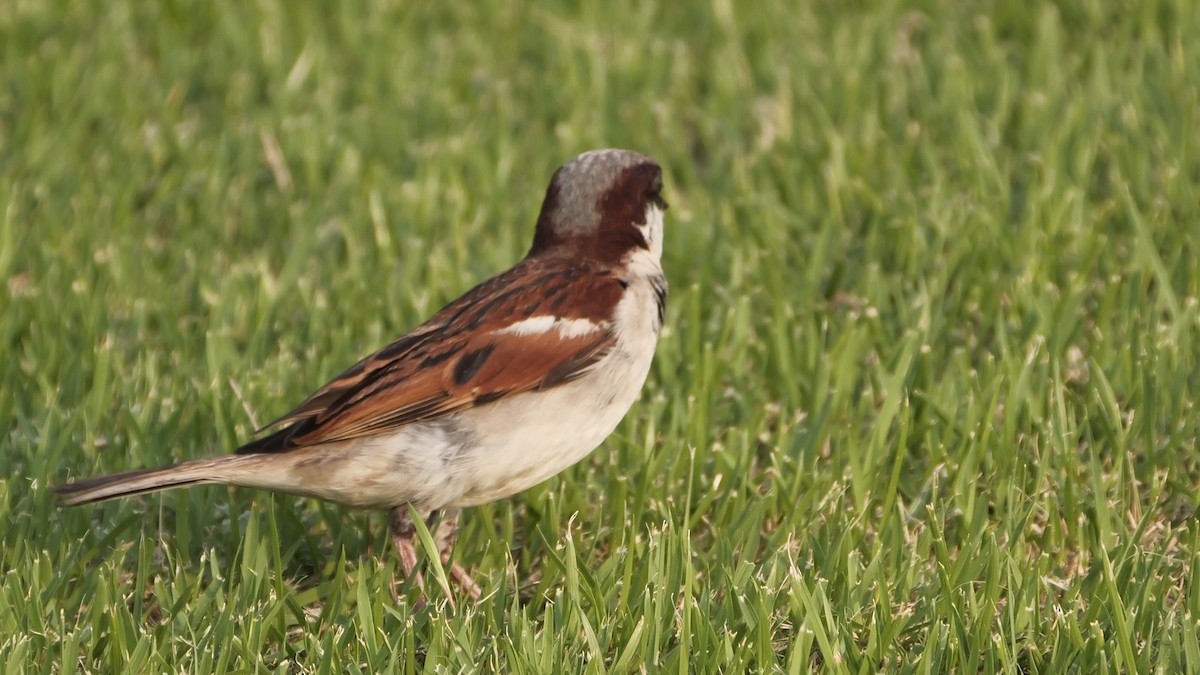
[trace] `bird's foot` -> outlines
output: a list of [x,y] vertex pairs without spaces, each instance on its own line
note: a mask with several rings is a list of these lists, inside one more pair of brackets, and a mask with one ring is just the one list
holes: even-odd
[[[458,512],[454,511],[443,514],[433,511],[423,519],[433,533],[441,562],[448,572],[450,580],[460,587],[472,600],[478,600],[482,594],[481,588],[460,564],[451,560],[451,556],[458,529]],[[423,577],[419,569],[416,550],[417,530],[411,518],[408,505],[393,508],[390,514],[390,525],[393,539],[406,581],[411,579],[418,592],[415,607],[419,608],[425,605],[425,593]],[[398,589],[393,588],[393,597],[399,602]],[[454,600],[450,596],[449,601],[454,605]]]

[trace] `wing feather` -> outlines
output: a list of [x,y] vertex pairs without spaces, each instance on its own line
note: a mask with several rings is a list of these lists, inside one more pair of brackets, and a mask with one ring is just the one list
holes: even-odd
[[[558,259],[527,259],[513,269],[474,288],[412,332],[355,364],[266,428],[283,427],[279,431],[241,447],[238,453],[279,452],[294,448],[343,441],[391,432],[405,425],[450,414],[516,394],[555,387],[579,378],[610,352],[616,339],[611,323],[624,283],[606,270],[588,268],[586,264]],[[541,322],[547,329],[537,332],[504,330],[530,317],[553,314],[556,322]],[[595,325],[594,331],[579,331],[581,318]]]

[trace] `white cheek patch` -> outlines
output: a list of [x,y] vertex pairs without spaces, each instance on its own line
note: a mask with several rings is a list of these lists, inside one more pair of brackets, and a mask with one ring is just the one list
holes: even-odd
[[524,336],[541,334],[555,329],[562,338],[572,338],[587,335],[601,329],[600,325],[588,319],[564,319],[550,315],[540,315],[521,320],[495,332],[498,334]]
[[645,223],[637,226],[642,233],[649,247],[650,252],[656,260],[661,258],[663,243],[664,217],[664,211],[655,204],[649,204],[646,209],[645,218]]

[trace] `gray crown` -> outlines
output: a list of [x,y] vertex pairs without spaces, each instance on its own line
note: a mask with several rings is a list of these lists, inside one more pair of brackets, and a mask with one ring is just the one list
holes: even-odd
[[554,220],[559,228],[587,231],[597,228],[601,216],[596,210],[600,197],[613,186],[621,172],[630,167],[654,162],[650,157],[630,150],[614,149],[603,149],[584,152],[558,169],[552,180],[552,186],[557,188],[556,201],[554,205]]

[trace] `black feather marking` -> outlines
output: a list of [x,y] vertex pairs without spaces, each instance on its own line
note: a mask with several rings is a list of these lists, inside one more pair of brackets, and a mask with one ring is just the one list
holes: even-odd
[[666,279],[662,277],[658,277],[653,280],[653,286],[656,296],[656,300],[657,306],[659,327],[664,323],[668,290]]
[[569,281],[576,273],[573,269],[567,268],[565,269],[558,269],[549,271],[543,274],[533,285],[538,286],[544,286],[557,280]]
[[458,361],[454,369],[453,376],[455,384],[461,386],[469,382],[479,371],[494,349],[494,345],[489,345],[477,350],[464,354]]
[[434,354],[425,358],[421,363],[421,368],[427,368],[441,364],[462,350],[462,343],[454,345],[440,353]]
[[[375,356],[374,361],[390,361],[410,350],[418,340],[418,336],[408,335],[391,343],[378,352]],[[364,360],[352,368],[350,372],[354,371],[356,368],[361,372],[362,368],[368,361]]]
[[506,395],[507,392],[502,390],[485,393],[478,396],[474,399],[474,405],[477,406],[484,405],[499,399]]
[[304,419],[261,438],[249,442],[236,449],[234,454],[242,455],[249,454],[262,454],[282,452],[294,447],[289,442],[291,437],[299,430],[305,430],[313,425],[311,419]]
[[519,288],[510,289],[498,294],[478,309],[465,326],[464,329],[468,331],[476,329],[484,323],[493,311],[523,290]]
[[599,338],[581,350],[574,356],[550,370],[538,385],[538,389],[545,390],[574,380],[580,376],[607,354],[609,350],[604,346],[610,339],[608,335],[604,335]]

